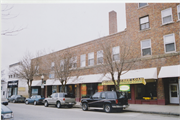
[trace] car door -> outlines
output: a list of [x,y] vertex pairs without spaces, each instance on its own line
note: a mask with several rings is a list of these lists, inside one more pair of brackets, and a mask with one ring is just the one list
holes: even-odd
[[55,93],[53,97],[52,98],[52,104],[56,104],[56,102],[58,98],[58,93]]
[[99,92],[96,93],[92,96],[90,101],[88,103],[90,107],[100,107],[99,103],[101,102],[101,98],[100,97],[101,93]]

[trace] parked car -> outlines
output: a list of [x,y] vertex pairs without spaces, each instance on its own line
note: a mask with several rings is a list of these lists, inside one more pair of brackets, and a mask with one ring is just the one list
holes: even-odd
[[48,105],[54,105],[58,108],[63,107],[61,106],[66,106],[70,108],[74,107],[72,106],[76,104],[75,97],[75,96],[70,94],[64,93],[54,93],[49,97],[51,98],[46,98],[43,100],[45,108],[46,107],[48,107]]
[[43,100],[45,99],[43,96],[39,95],[35,95],[31,96],[31,97],[26,99],[25,102],[25,104],[33,103],[35,105],[39,104],[43,104]]
[[94,107],[103,108],[105,112],[109,113],[110,111],[111,113],[112,109],[116,109],[122,112],[123,108],[127,108],[129,106],[128,102],[128,98],[126,94],[121,92],[109,91],[105,91],[103,92],[96,92],[92,97],[88,98],[82,98],[81,101],[82,110],[85,111],[89,110],[88,109],[88,107]]
[[1,104],[6,105],[8,105],[8,100],[5,98],[1,98]]
[[21,95],[12,95],[9,99],[8,97],[8,101],[11,102],[15,103],[16,102],[24,102],[26,98]]
[[13,120],[14,119],[12,110],[10,109],[6,106],[2,104],[1,105],[1,120]]

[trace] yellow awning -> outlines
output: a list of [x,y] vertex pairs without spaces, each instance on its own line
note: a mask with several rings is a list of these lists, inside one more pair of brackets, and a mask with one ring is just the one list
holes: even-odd
[[[144,78],[135,78],[131,79],[124,79],[120,80],[120,84],[141,84],[141,83],[145,85],[146,85],[146,82]],[[111,80],[107,81],[103,81],[102,84],[103,85],[114,85],[113,81]],[[117,84],[117,79],[116,82]]]

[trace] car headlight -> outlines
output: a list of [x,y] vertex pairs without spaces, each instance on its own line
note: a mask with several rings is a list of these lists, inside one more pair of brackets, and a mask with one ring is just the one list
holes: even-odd
[[2,114],[2,115],[4,119],[13,118],[13,113],[9,113],[5,114]]

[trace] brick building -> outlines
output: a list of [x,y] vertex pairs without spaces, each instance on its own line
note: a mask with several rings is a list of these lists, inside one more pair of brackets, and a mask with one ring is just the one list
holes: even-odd
[[[128,94],[129,98],[129,103],[136,104],[180,104],[179,99],[180,73],[180,3],[126,3],[126,18],[127,28],[123,31],[117,33],[117,20],[115,11],[111,11],[109,14],[109,35],[98,39],[94,40],[78,45],[62,50],[52,53],[55,54],[60,54],[64,51],[68,49],[77,53],[76,63],[75,67],[80,71],[81,71],[78,79],[74,80],[70,79],[67,83],[66,92],[74,93],[78,102],[83,95],[89,96],[98,91],[107,90],[113,90],[113,86],[110,84],[101,84],[107,79],[97,70],[99,66],[98,64],[98,60],[103,59],[103,54],[99,53],[102,49],[97,43],[99,40],[112,45],[112,52],[114,49],[114,54],[121,55],[121,49],[123,45],[122,40],[128,41],[132,55],[136,55],[138,59],[132,69],[121,77],[123,79],[130,80],[142,78],[144,79],[146,84],[140,83],[135,83],[129,82],[128,86],[129,86]],[[44,93],[46,97],[52,94],[52,92],[59,92],[61,88],[61,83],[55,79],[55,76],[53,72],[45,73],[45,78],[46,84],[44,84]],[[33,91],[37,91],[37,94],[39,94],[41,90],[41,80],[40,75],[35,76],[32,87]],[[43,59],[48,59],[51,54],[40,57]],[[49,67],[51,67],[55,64],[49,62]],[[43,65],[44,64],[39,64],[39,70]]]

